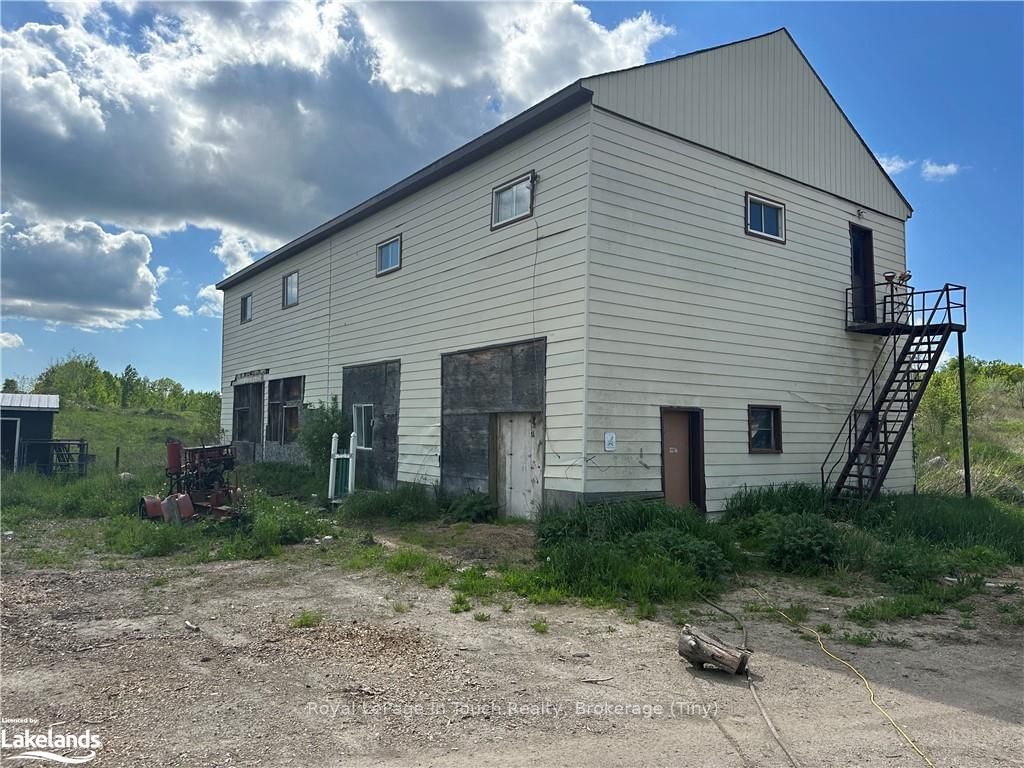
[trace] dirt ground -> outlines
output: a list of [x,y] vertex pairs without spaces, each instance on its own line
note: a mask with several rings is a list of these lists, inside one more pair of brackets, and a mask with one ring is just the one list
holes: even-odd
[[[679,631],[668,618],[638,622],[617,611],[568,606],[490,605],[488,622],[449,612],[450,590],[431,590],[403,575],[346,571],[313,559],[289,556],[273,561],[180,565],[164,560],[133,561],[121,571],[88,566],[73,571],[16,569],[3,575],[2,596],[2,716],[28,718],[70,733],[89,729],[103,741],[91,766],[788,766],[742,679],[711,670],[698,672],[681,662],[676,650]],[[937,766],[1023,766],[1024,679],[1021,628],[999,623],[993,606],[1006,596],[979,597],[975,630],[961,629],[955,610],[939,618],[886,626],[883,631],[910,647],[825,642],[871,679],[878,699]],[[748,607],[759,600],[750,588],[730,593],[721,602],[744,618],[754,653],[751,665],[762,701],[782,739],[801,766],[925,766],[873,705],[857,678],[783,623]],[[807,624],[835,623],[851,600],[827,597],[804,583],[767,579],[758,585],[780,604],[803,600],[811,609]],[[716,613],[700,613],[692,621],[726,639],[740,639],[734,623]],[[302,608],[323,611],[324,622],[315,628],[290,629],[288,623]],[[550,630],[540,635],[530,626],[541,618]]]

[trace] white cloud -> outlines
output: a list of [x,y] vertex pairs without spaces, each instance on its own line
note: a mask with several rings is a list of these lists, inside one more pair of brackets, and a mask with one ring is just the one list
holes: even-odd
[[[4,313],[87,328],[122,328],[127,322],[156,317],[156,289],[168,279],[174,265],[150,268],[151,236],[193,227],[215,230],[219,238],[212,251],[225,275],[234,272],[283,242],[327,220],[580,76],[642,63],[651,44],[673,32],[644,11],[609,28],[593,20],[589,9],[565,0],[548,3],[378,3],[347,6],[336,0],[277,3],[130,3],[51,4],[55,20],[0,29],[0,65],[4,74],[0,119],[5,161],[1,206],[21,222],[13,235],[4,219]],[[194,312],[205,317],[221,315],[221,295],[208,284],[198,292]],[[31,280],[41,253],[50,281]]]
[[21,347],[24,345],[22,337],[18,334],[10,332],[0,332],[0,348],[11,349]]
[[190,307],[184,304],[179,304],[173,308],[173,312],[178,315],[182,317],[191,317],[193,313]]
[[273,240],[255,235],[241,232],[231,228],[222,231],[218,242],[212,249],[212,253],[219,259],[224,266],[224,276],[234,273],[255,261],[258,256],[274,248],[276,244]]
[[585,74],[642,63],[651,44],[671,31],[644,12],[609,29],[594,21],[587,9],[569,2],[539,3],[364,4],[348,7],[331,1],[279,3],[137,4],[108,13],[105,6],[52,5],[61,22],[0,30],[3,69],[4,207],[34,220],[91,220],[149,234],[180,230],[189,224],[223,232],[216,254],[228,270],[342,211],[494,125],[502,114],[520,108]]
[[593,21],[589,9],[571,2],[545,3],[466,3],[434,4],[366,3],[352,7],[372,49],[374,78],[394,91],[406,90],[420,94],[435,94],[447,87],[462,88],[477,82],[492,83],[505,103],[505,112],[517,111],[582,76],[644,63],[649,46],[674,31],[658,22],[646,11],[609,29]]
[[223,313],[223,294],[212,284],[202,287],[197,293],[196,298],[199,305],[196,314],[207,317],[221,317]]
[[907,160],[898,155],[878,155],[877,158],[883,169],[890,175],[896,175],[906,170],[915,165],[916,161],[912,160]]
[[156,305],[158,277],[148,268],[152,247],[148,236],[130,231],[111,233],[92,221],[76,221],[68,223],[30,222],[5,213],[1,240],[4,254],[2,277],[2,310],[5,316],[42,320],[51,325],[66,324],[89,330],[100,328],[121,329],[130,321],[160,318]]
[[936,181],[940,182],[957,175],[962,168],[961,165],[952,162],[944,164],[934,163],[931,159],[927,159],[922,163],[921,172],[922,178],[928,181]]

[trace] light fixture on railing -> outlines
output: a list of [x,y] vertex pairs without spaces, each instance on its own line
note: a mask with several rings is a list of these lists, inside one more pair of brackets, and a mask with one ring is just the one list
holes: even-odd
[[883,273],[883,277],[887,283],[892,283],[896,278],[897,274],[892,271],[887,271]]

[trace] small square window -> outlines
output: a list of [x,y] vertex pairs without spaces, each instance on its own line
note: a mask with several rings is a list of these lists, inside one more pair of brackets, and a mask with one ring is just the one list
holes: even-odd
[[533,195],[534,177],[532,173],[526,175],[494,189],[492,195],[492,229],[532,215],[533,211]]
[[358,404],[353,406],[353,418],[354,430],[356,433],[356,445],[357,449],[372,450],[373,416],[373,404]]
[[748,405],[748,449],[750,453],[782,453],[781,406]]
[[377,245],[377,276],[397,270],[401,267],[401,249],[402,243],[401,234],[399,236]]
[[746,193],[746,233],[755,236],[785,242],[785,205]]
[[252,294],[247,294],[241,298],[240,313],[240,323],[246,323],[252,320],[253,312],[253,298]]
[[283,278],[282,289],[282,307],[285,308],[297,305],[299,300],[298,293],[298,278],[299,274],[297,271],[289,274]]

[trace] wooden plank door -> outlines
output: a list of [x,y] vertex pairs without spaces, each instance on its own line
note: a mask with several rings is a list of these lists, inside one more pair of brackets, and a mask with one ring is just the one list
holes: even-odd
[[666,410],[662,412],[662,466],[664,490],[666,503],[676,506],[687,506],[694,502],[692,487],[692,459],[694,446],[691,445],[691,418],[697,418],[691,412],[685,411]]
[[495,493],[500,512],[508,517],[532,518],[541,504],[543,488],[544,436],[544,419],[541,413],[511,413],[497,415],[494,421],[495,427]]

